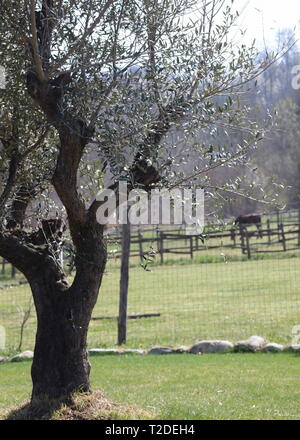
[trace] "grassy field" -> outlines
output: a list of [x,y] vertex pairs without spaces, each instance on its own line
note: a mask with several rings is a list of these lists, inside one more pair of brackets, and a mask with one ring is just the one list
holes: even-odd
[[[202,264],[203,256],[196,257],[193,261],[187,260],[174,261],[162,266],[154,266],[149,273],[138,266],[130,268],[129,314],[160,313],[160,317],[128,320],[128,347],[149,347],[156,344],[190,344],[202,338],[223,338],[236,341],[254,334],[262,335],[271,341],[290,343],[292,327],[300,324],[300,258],[266,258],[261,260],[237,261],[226,259],[219,255],[218,263]],[[7,328],[7,346],[9,350],[17,346],[20,336],[20,325],[22,321],[22,313],[28,308],[30,293],[28,285],[0,289],[0,324]],[[94,318],[105,317],[116,317],[118,313],[119,270],[115,263],[109,262],[104,278],[99,300],[94,311]],[[117,323],[116,318],[92,320],[89,333],[89,346],[113,346],[117,341]],[[33,313],[25,328],[23,348],[32,348],[34,342],[35,318]]]
[[[93,388],[102,390],[107,396],[118,403],[135,405],[151,414],[153,419],[201,420],[206,419],[214,420],[259,419],[300,419],[299,356],[287,353],[281,354],[224,354],[199,356],[185,355],[153,356],[107,356],[93,357],[91,379]],[[30,362],[0,364],[0,419],[8,409],[18,405],[29,398],[31,386],[30,379]]]

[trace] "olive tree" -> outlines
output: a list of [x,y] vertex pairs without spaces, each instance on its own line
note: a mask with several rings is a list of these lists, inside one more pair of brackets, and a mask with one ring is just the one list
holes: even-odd
[[[113,177],[112,190],[120,179],[127,180],[131,187],[141,187],[147,190],[159,182],[172,187],[196,182],[213,193],[208,180],[210,171],[220,166],[234,166],[244,159],[248,149],[256,146],[261,136],[256,123],[247,117],[248,109],[238,100],[244,87],[257,77],[270,61],[258,60],[254,48],[235,44],[230,37],[238,16],[230,2],[223,0],[38,0],[6,0],[0,2],[1,14],[0,63],[6,70],[6,88],[0,91],[1,111],[0,127],[1,147],[1,205],[0,254],[26,276],[31,288],[37,315],[37,329],[32,370],[32,400],[45,396],[52,398],[66,396],[75,391],[90,392],[87,334],[92,312],[98,297],[107,257],[103,225],[97,222],[97,211],[101,203],[93,195],[101,188],[103,174],[107,168]],[[60,213],[51,217],[51,192],[55,192],[67,220],[67,226],[75,253],[75,274],[72,282],[68,282],[58,257],[62,241],[63,228]],[[239,191],[240,182],[236,181],[215,190],[228,192]],[[219,130],[228,135],[228,141],[220,145],[212,140]],[[240,143],[230,143],[230,133],[239,130]]]

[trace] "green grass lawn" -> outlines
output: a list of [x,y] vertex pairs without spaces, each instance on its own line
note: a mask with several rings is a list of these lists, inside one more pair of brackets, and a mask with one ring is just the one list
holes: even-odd
[[[292,326],[300,324],[300,258],[273,258],[264,260],[233,261],[205,264],[178,264],[154,266],[149,273],[138,267],[131,267],[130,272],[129,303],[128,314],[161,313],[160,317],[132,320],[128,320],[128,346],[136,347],[140,346],[149,347],[155,344],[190,344],[202,338],[213,338],[228,339],[234,342],[257,333],[272,341],[286,343],[291,342]],[[19,339],[20,327],[23,312],[28,306],[30,298],[29,286],[17,286],[0,291],[0,324],[7,328],[7,349],[15,347]],[[109,263],[103,281],[98,302],[93,313],[94,317],[103,317],[118,316],[119,279],[119,271],[117,267]],[[112,346],[117,342],[117,319],[92,320],[89,333],[89,346]],[[33,313],[25,329],[23,349],[33,347],[35,330],[35,317]]]
[[[195,355],[139,356],[134,355],[93,357],[91,361],[92,365],[91,379],[93,388],[102,390],[110,398],[118,403],[135,405],[153,414],[153,418],[164,419],[194,420],[203,419],[219,420],[230,419],[300,419],[299,355],[285,353],[281,354],[223,354],[199,356]],[[0,419],[4,411],[18,405],[30,397],[30,362],[0,364]]]

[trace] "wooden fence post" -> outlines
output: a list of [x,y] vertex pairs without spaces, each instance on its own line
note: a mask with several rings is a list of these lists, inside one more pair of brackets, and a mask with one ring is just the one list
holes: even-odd
[[270,225],[270,221],[268,218],[267,223],[267,227],[268,241],[269,246],[271,243],[271,232]]
[[236,247],[236,232],[235,228],[232,228],[230,231],[231,235],[231,239],[233,242],[233,247]]
[[240,224],[240,229],[239,227],[240,232],[241,246],[242,252],[244,255],[245,251],[245,236],[244,229]]
[[130,228],[130,224],[128,223],[122,225],[122,257],[121,266],[120,289],[119,307],[118,326],[118,345],[126,344],[127,330],[127,313],[128,295],[129,273],[130,241],[131,243]]
[[283,249],[284,251],[288,250],[286,248],[286,242],[284,230],[284,226],[282,223],[280,226],[282,241]]
[[164,258],[163,253],[164,250],[163,245],[163,232],[161,231],[159,235],[159,244],[160,260],[161,264],[165,263],[164,262]]
[[142,239],[143,237],[139,229],[138,234],[138,239],[139,251],[140,261],[143,262],[143,246]]
[[280,225],[281,227],[280,222],[279,210],[277,210],[277,221],[278,237],[278,241],[280,241]]
[[245,231],[246,245],[248,259],[251,259],[251,252],[250,245],[249,234],[247,230]]
[[190,254],[192,260],[193,258],[193,236],[190,236]]

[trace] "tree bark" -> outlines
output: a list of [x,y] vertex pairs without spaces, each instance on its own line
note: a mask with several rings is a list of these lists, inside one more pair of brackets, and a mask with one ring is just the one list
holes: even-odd
[[97,301],[99,289],[105,265],[105,249],[102,250],[102,265],[97,267],[93,277],[88,274],[89,270],[87,262],[86,269],[82,268],[82,277],[68,287],[60,268],[49,260],[43,263],[39,269],[39,276],[36,272],[28,276],[32,291],[37,315],[37,329],[32,370],[32,381],[33,385],[32,396],[32,401],[45,397],[50,398],[57,398],[68,397],[75,391],[90,392],[90,386],[89,378],[90,368],[87,353],[87,338],[88,328],[93,309]]
[[32,380],[33,384],[32,399],[44,396],[51,398],[66,396],[75,391],[81,390],[85,392],[90,391],[89,378],[90,365],[87,358],[86,343],[88,326],[92,310],[91,302],[95,301],[96,292],[88,298],[82,298],[63,289],[50,282],[44,275],[32,284],[32,290],[34,297],[38,323],[32,368]]

